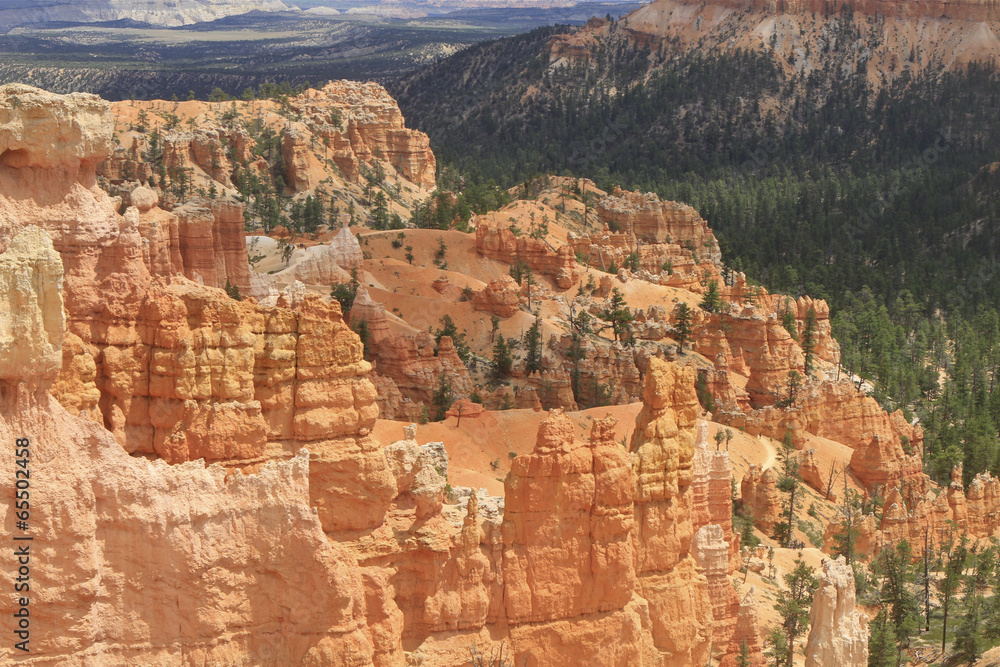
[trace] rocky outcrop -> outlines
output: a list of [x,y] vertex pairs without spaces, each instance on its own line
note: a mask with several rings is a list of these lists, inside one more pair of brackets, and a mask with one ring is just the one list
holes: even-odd
[[479,253],[488,258],[510,263],[521,261],[538,274],[551,277],[560,289],[567,289],[575,283],[579,274],[579,265],[576,260],[572,247],[566,244],[554,250],[545,240],[523,235],[519,236],[509,229],[509,223],[502,222],[505,208],[499,211],[475,218],[476,230],[476,248]]
[[[305,124],[331,147],[333,154],[332,158],[347,175],[359,174],[360,165],[377,159],[394,170],[407,180],[423,187],[434,187],[436,164],[427,135],[419,131],[407,129],[397,103],[381,85],[372,82],[364,83],[342,80],[332,82],[319,90],[311,89],[289,101],[289,106],[304,117]],[[339,125],[330,116],[335,110],[339,117]],[[301,176],[296,176],[295,180],[302,180]]]
[[696,532],[704,527],[717,526],[721,532],[721,538],[727,545],[728,573],[734,573],[740,566],[739,536],[733,534],[732,515],[733,500],[732,495],[733,474],[728,451],[711,451],[708,447],[707,424],[702,420],[697,426],[691,488],[693,495],[693,525]]
[[163,150],[162,161],[167,173],[192,172],[196,169],[200,170],[207,178],[219,183],[221,187],[229,188],[233,186],[230,176],[232,168],[226,152],[224,142],[230,142],[229,133],[221,129],[201,128],[191,132],[183,131],[168,132],[163,139]]
[[693,49],[707,56],[735,48],[753,52],[762,51],[773,54],[777,66],[789,73],[820,70],[830,63],[830,54],[817,47],[828,42],[838,13],[849,7],[861,24],[858,43],[842,50],[845,61],[854,64],[864,55],[869,84],[879,87],[904,74],[914,78],[925,68],[940,65],[949,70],[961,69],[971,62],[996,60],[1000,47],[995,37],[999,17],[996,6],[988,2],[945,2],[937,0],[917,4],[868,0],[854,3],[799,0],[782,4],[776,14],[775,5],[764,1],[715,0],[705,5],[682,0],[657,0],[623,18],[621,24],[589,23],[586,29],[552,38],[549,55],[550,63],[597,62],[598,54],[612,38],[624,33],[633,44],[655,51],[661,48]]
[[[568,333],[556,338],[552,337],[546,347],[554,353],[543,357],[543,371],[527,379],[528,384],[536,389],[543,408],[562,407],[575,410],[579,405],[596,405],[607,402],[614,404],[625,404],[641,401],[643,389],[643,371],[652,356],[663,356],[664,352],[659,345],[627,347],[619,343],[600,344],[586,337],[581,343],[581,359],[577,361],[571,356],[572,340]],[[572,378],[574,373],[579,373],[579,381],[574,395]]]
[[330,285],[336,283],[345,283],[351,281],[353,272],[361,269],[363,258],[362,251],[357,239],[347,227],[342,227],[333,238],[329,244],[307,248],[305,257],[293,266],[277,273],[274,278],[291,282],[296,280],[309,285]]
[[674,243],[698,253],[717,265],[721,263],[721,252],[716,238],[705,220],[690,206],[674,202],[660,200],[655,194],[624,191],[617,187],[613,192],[601,198],[595,207],[600,221],[608,226],[611,231],[631,234],[639,241],[650,244],[663,244]]
[[300,123],[290,123],[281,136],[281,150],[286,176],[286,186],[293,192],[297,192],[313,190],[317,185],[313,174],[322,173],[319,160],[310,148],[310,135]]
[[484,289],[474,294],[472,300],[475,310],[497,315],[502,318],[510,318],[520,310],[520,303],[519,286],[510,276],[503,276],[487,284]]
[[[26,438],[28,454],[17,454],[14,446],[2,449],[0,464],[6,470],[16,470],[15,456],[28,459],[31,475],[31,530],[18,529],[17,536],[46,534],[59,557],[31,559],[32,581],[48,581],[44,592],[28,591],[30,622],[60,631],[31,635],[29,649],[61,662],[92,654],[105,664],[204,661],[215,663],[276,660],[289,664],[372,665],[373,645],[362,616],[364,601],[359,570],[336,544],[326,539],[310,499],[309,456],[306,450],[285,463],[270,462],[250,477],[198,462],[174,466],[129,456],[101,425],[70,415],[47,392],[59,372],[64,325],[60,292],[61,260],[44,230],[28,226],[17,234],[0,257],[0,277],[5,293],[16,296],[0,319],[0,438],[9,443]],[[257,624],[281,626],[289,608],[298,609],[296,622],[278,643],[230,630]],[[201,602],[194,610],[162,603],[189,595]],[[0,612],[10,617],[21,608],[13,598],[0,602]],[[0,647],[0,661],[16,660],[11,644]],[[14,496],[14,474],[0,482],[6,495]],[[4,526],[0,535],[9,542],[16,533]],[[240,535],[240,549],[231,548],[233,535]],[[98,615],[102,620],[98,627],[85,620]]]
[[351,233],[349,228],[345,226],[340,229],[331,241],[328,247],[332,259],[338,266],[348,272],[354,269],[360,269],[363,261],[363,254],[356,236]]
[[867,487],[886,486],[891,482],[910,477],[922,477],[922,466],[918,455],[907,455],[900,444],[898,438],[884,438],[875,433],[868,440],[863,440],[856,445],[850,459],[850,469]]
[[556,412],[540,426],[534,453],[514,459],[505,492],[504,536],[505,550],[506,616],[514,623],[551,621],[622,609],[628,603],[635,585],[634,548],[629,536],[633,526],[631,464],[627,451],[613,440],[613,419],[595,422],[590,444],[575,441],[571,420]]
[[396,479],[398,501],[400,495],[407,494],[413,499],[417,520],[426,519],[440,513],[443,503],[447,477],[448,459],[443,443],[437,442],[419,446],[415,439],[416,425],[406,427],[405,439],[385,447],[383,451],[389,464],[389,468]]
[[693,476],[694,444],[694,424],[701,410],[694,389],[694,368],[676,366],[654,358],[647,369],[642,409],[636,420],[630,447],[635,456],[635,511],[636,530],[642,537],[636,544],[636,571],[640,594],[650,602],[650,609],[655,618],[652,629],[654,643],[672,656],[672,660],[688,664],[701,664],[707,657],[711,642],[711,629],[714,624],[707,579],[696,573],[696,564],[690,553],[694,530],[692,519],[693,494],[689,491]]
[[827,488],[829,479],[825,478],[821,471],[815,455],[815,449],[803,450],[799,457],[799,475],[803,482],[807,484],[821,495],[831,500],[835,500],[835,495],[832,489]]
[[62,369],[64,316],[59,286],[63,277],[63,264],[48,235],[39,227],[28,227],[18,232],[0,256],[0,380],[15,381],[28,374],[53,381]]
[[607,228],[602,232],[581,236],[569,232],[568,242],[577,257],[591,267],[605,271],[626,266],[633,254],[638,255],[639,268],[635,275],[649,282],[699,293],[704,291],[706,273],[721,284],[722,280],[718,272],[719,266],[714,263],[710,255],[693,250],[678,243],[642,243],[633,232],[612,232]]
[[995,536],[1000,529],[1000,480],[994,477],[987,471],[977,475],[970,484],[966,496],[966,523],[969,533],[976,536]]
[[[19,166],[0,164],[0,184],[37,194],[46,178],[52,192],[28,203],[0,189],[4,230],[0,277],[10,317],[0,314],[0,439],[28,436],[37,444],[38,504],[32,504],[33,527],[66,543],[38,568],[40,579],[58,583],[39,608],[38,623],[66,630],[39,638],[39,649],[58,662],[89,655],[106,664],[303,664],[319,666],[464,665],[471,646],[508,645],[515,660],[558,667],[587,663],[600,667],[702,664],[718,646],[728,666],[746,639],[756,660],[760,642],[755,619],[728,584],[736,542],[729,512],[728,456],[706,450],[693,369],[634,352],[629,360],[645,401],[627,446],[615,439],[614,419],[596,419],[589,440],[576,438],[574,421],[556,412],[542,424],[534,452],[513,459],[504,499],[449,487],[447,455],[441,443],[417,443],[412,429],[386,448],[372,438],[379,400],[360,338],[345,324],[338,304],[295,283],[261,301],[238,300],[177,270],[173,246],[151,232],[158,209],[153,189],[133,189],[135,205],[120,217],[117,204],[91,185],[94,163],[78,145],[61,158],[33,146]],[[454,394],[461,395],[464,368],[450,338],[384,336],[376,345],[375,363],[396,388],[428,401],[440,377],[451,377]],[[524,390],[523,400],[537,406],[541,392]],[[13,469],[13,451],[6,448],[0,462]],[[56,115],[73,100],[52,99]],[[12,659],[10,645],[0,648],[0,661]],[[179,599],[199,600],[194,607],[172,604]],[[14,613],[9,601],[0,603],[0,613]],[[468,429],[489,424],[482,414]]]
[[414,402],[430,406],[435,392],[439,385],[439,378],[443,376],[448,378],[454,397],[468,397],[472,392],[472,383],[468,370],[456,351],[451,337],[443,336],[437,344],[430,333],[423,332],[414,336],[394,334],[386,337],[377,346],[375,368],[378,375],[392,380],[402,396]]
[[[119,203],[107,197],[96,185],[95,168],[110,153],[113,122],[107,103],[91,95],[56,96],[23,85],[0,86],[0,106],[7,106],[10,122],[0,127],[0,249],[10,239],[12,226],[38,224],[48,232],[65,262],[70,309],[87,300],[89,307],[100,309],[97,292],[83,296],[78,290],[121,267],[108,261],[113,253],[133,254],[138,261],[129,270],[151,275],[168,276],[178,273],[199,278],[207,285],[222,287],[227,280],[249,291],[249,271],[243,234],[242,206],[225,199],[202,204],[193,203],[172,215],[153,207],[154,194],[147,189],[137,192],[136,204],[145,212],[133,211],[123,222],[116,212]],[[138,240],[135,248],[126,249],[134,230]]]
[[777,487],[778,478],[773,468],[768,468],[762,471],[759,466],[751,465],[748,471],[741,481],[741,502],[745,512],[750,516],[755,526],[767,534],[771,534],[776,523],[780,520],[781,512],[781,494]]
[[77,335],[67,332],[63,338],[62,355],[62,366],[58,379],[50,388],[50,392],[70,413],[103,425],[104,421],[99,406],[101,394],[96,385],[97,369],[94,354]]
[[383,305],[371,298],[366,288],[359,286],[353,303],[350,312],[351,321],[352,325],[359,326],[363,321],[368,337],[368,344],[376,348],[381,342],[391,335],[387,314]]
[[832,665],[847,667],[865,667],[868,663],[868,637],[867,618],[863,612],[855,608],[855,586],[854,573],[842,556],[836,560],[824,559],[818,589],[815,594],[810,612],[810,630],[805,649],[807,667],[824,667]]
[[[936,488],[923,474],[890,481],[885,489],[881,520],[873,515],[858,516],[853,523],[857,537],[856,552],[866,554],[877,553],[886,545],[908,540],[916,554],[922,554],[925,544],[934,552],[964,535],[974,540],[988,539],[1000,536],[1000,482],[987,472],[979,474],[974,478],[967,491],[962,487],[962,467],[957,465],[952,474],[952,481],[944,493],[937,493]],[[834,536],[843,532],[843,527],[839,521],[828,526],[824,540],[827,545],[832,545]]]
[[[228,281],[247,295],[250,291],[250,274],[244,232],[245,224],[242,205],[229,198],[218,198],[213,200],[191,201],[173,210],[172,214],[176,219],[176,233],[170,223],[160,226],[160,236],[156,245],[150,240],[151,263],[155,261],[152,249],[164,250],[163,234],[168,233],[170,253],[174,257],[173,249],[175,238],[181,265],[172,264],[170,272],[177,272],[211,287],[224,287]],[[151,228],[142,237],[153,239],[155,231]],[[151,272],[155,275],[170,275],[161,269]],[[140,234],[143,230],[142,216],[140,216]]]

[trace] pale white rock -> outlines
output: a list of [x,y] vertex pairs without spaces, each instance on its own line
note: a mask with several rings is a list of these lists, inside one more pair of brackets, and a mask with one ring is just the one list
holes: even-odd
[[138,209],[139,212],[144,213],[159,205],[159,197],[156,192],[144,186],[139,186],[132,191],[130,197],[131,204]]
[[63,276],[62,261],[47,233],[38,227],[23,228],[0,257],[0,379],[12,382],[22,380],[51,383],[59,373],[62,363],[62,346],[65,321],[60,290]]
[[333,259],[339,267],[348,271],[352,269],[361,267],[363,260],[363,253],[356,237],[351,233],[349,228],[343,226],[333,239],[329,245],[329,251]]
[[40,167],[73,166],[84,160],[94,164],[110,155],[113,124],[109,103],[95,95],[83,93],[57,95],[23,84],[7,84],[0,87],[0,164],[17,168],[35,166]]
[[806,646],[806,667],[865,667],[868,663],[868,623],[866,615],[855,607],[855,584],[852,570],[841,555],[837,560],[824,559],[820,585],[815,595],[810,613],[810,631]]
[[110,155],[113,121],[108,102],[89,94],[56,95],[22,84],[0,85],[0,253],[23,226],[37,225],[48,232],[56,249],[62,253],[76,254],[86,248],[106,245],[114,241],[120,230],[115,202],[97,186],[94,174],[98,162]]
[[728,575],[729,545],[725,538],[721,526],[713,524],[701,527],[695,534],[692,544],[691,552],[696,562],[705,572],[707,576],[724,576]]
[[390,469],[397,481],[397,491],[399,495],[410,493],[416,504],[416,513],[418,518],[425,518],[440,512],[444,498],[444,493],[447,480],[448,458],[442,442],[436,442],[420,446],[414,439],[406,439],[387,446],[383,449]]

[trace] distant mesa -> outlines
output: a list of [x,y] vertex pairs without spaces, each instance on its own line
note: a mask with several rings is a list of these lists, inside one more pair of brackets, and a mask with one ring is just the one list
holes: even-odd
[[0,8],[0,32],[5,32],[15,27],[50,22],[90,22],[131,21],[159,26],[178,26],[210,21],[254,11],[288,11],[293,8],[280,0],[151,0],[142,3],[120,0],[81,0],[73,2],[46,0],[22,0],[11,7],[5,2]]

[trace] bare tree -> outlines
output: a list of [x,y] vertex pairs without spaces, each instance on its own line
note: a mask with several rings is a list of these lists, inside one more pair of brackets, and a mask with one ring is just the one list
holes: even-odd
[[[471,661],[472,667],[515,667],[512,650],[506,647],[505,642],[501,641],[498,647],[494,646],[490,647],[489,655],[481,651],[474,645],[469,648],[471,657]],[[527,666],[527,657],[522,657],[521,665]]]

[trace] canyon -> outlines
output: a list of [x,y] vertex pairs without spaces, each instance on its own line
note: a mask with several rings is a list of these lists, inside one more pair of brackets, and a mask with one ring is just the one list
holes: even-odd
[[[590,181],[550,177],[497,210],[469,216],[468,229],[369,229],[365,173],[384,172],[378,186],[400,214],[433,193],[436,162],[425,135],[407,128],[392,98],[378,85],[337,82],[281,102],[107,102],[86,94],[59,96],[18,84],[0,89],[0,438],[31,440],[32,530],[45,550],[32,572],[39,584],[33,621],[62,632],[34,634],[32,652],[55,664],[271,664],[459,667],[476,652],[507,650],[514,664],[620,666],[736,665],[741,652],[762,667],[765,630],[776,623],[763,597],[780,589],[781,576],[737,575],[745,561],[732,504],[743,503],[766,541],[779,513],[775,441],[790,440],[832,536],[840,522],[831,495],[833,474],[854,493],[887,494],[881,525],[864,535],[867,550],[959,522],[976,538],[997,535],[1000,483],[985,473],[964,490],[960,473],[942,493],[921,470],[922,430],[899,413],[888,414],[842,373],[825,302],[772,294],[725,266],[715,234],[693,208],[644,193],[600,190]],[[867,664],[867,626],[848,566],[829,557],[831,540],[795,551],[774,544],[781,575],[801,550],[820,571],[809,636],[799,643],[807,665]],[[312,233],[258,229],[233,176],[257,160],[246,127],[221,118],[235,107],[237,117],[276,129],[291,200],[320,199],[333,213]],[[174,194],[148,162],[152,131],[138,129],[140,111],[161,117],[164,164],[189,174],[191,192]],[[600,329],[602,313],[617,293],[635,322],[623,341]],[[517,367],[504,382],[487,382],[496,337],[512,341]],[[537,322],[542,342],[539,372],[524,371],[524,332]],[[442,420],[425,423],[443,377],[451,385]],[[331,283],[348,286],[357,288],[349,309],[330,296]],[[680,335],[682,305],[692,310],[687,340]],[[0,533],[8,540],[18,531],[10,514]],[[13,448],[4,447],[0,462],[14,470]],[[572,323],[587,312],[593,329]],[[13,474],[0,483],[12,495]],[[720,303],[703,306],[714,289]]]

